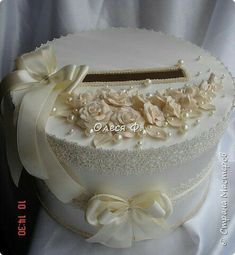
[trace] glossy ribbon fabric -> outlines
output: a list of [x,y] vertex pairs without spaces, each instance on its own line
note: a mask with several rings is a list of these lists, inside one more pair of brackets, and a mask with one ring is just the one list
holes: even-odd
[[[57,71],[56,68],[56,60],[53,52],[51,46],[45,46],[31,53],[23,54],[16,62],[16,66],[17,70],[7,76],[1,84],[0,99],[3,98],[7,91],[14,90],[22,90],[23,94],[22,100],[16,107],[15,111],[17,115],[17,146],[20,160],[25,169],[32,175],[39,178],[44,179],[50,190],[55,194],[57,198],[63,202],[69,202],[75,197],[80,195],[84,191],[83,187],[72,179],[64,167],[60,163],[54,154],[46,138],[45,127],[46,123],[58,95],[67,88],[78,84],[88,71],[88,67],[84,66],[68,65]],[[18,180],[15,176],[19,176],[20,167],[10,169],[14,180],[18,184]],[[17,155],[11,155],[11,160],[17,159]]]
[[163,228],[166,232],[168,228],[165,219],[173,212],[172,204],[167,195],[158,191],[151,191],[135,196],[128,200],[122,198],[117,196],[106,194],[99,194],[94,196],[89,200],[86,212],[86,219],[89,224],[99,227],[98,231],[95,235],[88,239],[88,242],[101,243],[109,247],[116,248],[121,248],[132,247],[132,240],[141,241],[139,240],[153,239],[160,235]]

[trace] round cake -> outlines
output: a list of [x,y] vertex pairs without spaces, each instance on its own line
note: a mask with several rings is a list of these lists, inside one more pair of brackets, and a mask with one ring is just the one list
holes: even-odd
[[35,178],[36,189],[41,203],[51,216],[64,226],[86,237],[88,242],[101,243],[112,248],[121,248],[130,247],[134,241],[157,238],[168,234],[189,219],[199,210],[207,195],[214,158],[218,142],[227,125],[234,101],[234,86],[232,76],[221,62],[202,49],[188,42],[171,37],[159,32],[135,29],[105,29],[107,30],[88,31],[60,38],[41,46],[33,52],[27,53],[18,58],[16,62],[16,70],[4,79],[1,86],[2,110],[5,121],[8,142],[7,153],[13,179],[17,184],[22,166]]

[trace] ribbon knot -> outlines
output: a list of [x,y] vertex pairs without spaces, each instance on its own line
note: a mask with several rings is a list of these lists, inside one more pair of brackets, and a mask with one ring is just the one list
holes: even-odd
[[50,75],[45,75],[40,82],[48,84],[50,81]]
[[92,197],[88,202],[86,213],[86,219],[88,223],[99,228],[98,232],[95,235],[88,239],[89,242],[98,242],[110,247],[117,248],[131,247],[133,240],[137,240],[152,239],[159,235],[163,229],[168,229],[165,220],[173,211],[171,202],[169,198],[166,194],[159,191],[151,191],[135,196],[128,200],[122,198],[117,196],[106,194],[99,194]]

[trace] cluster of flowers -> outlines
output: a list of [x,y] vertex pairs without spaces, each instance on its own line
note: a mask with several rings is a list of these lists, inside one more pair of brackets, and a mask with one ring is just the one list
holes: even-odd
[[[198,85],[186,86],[182,88],[173,89],[169,88],[165,90],[161,93],[157,91],[153,94],[142,94],[132,90],[116,90],[109,88],[99,89],[94,93],[87,92],[83,93],[70,95],[66,94],[60,95],[60,99],[66,107],[56,114],[67,118],[68,121],[73,123],[85,131],[86,134],[95,134],[94,144],[97,145],[112,140],[117,141],[123,138],[130,138],[136,135],[131,127],[134,123],[139,125],[139,129],[137,135],[148,135],[155,138],[162,139],[166,139],[168,135],[163,128],[167,126],[181,129],[186,127],[186,120],[190,118],[199,118],[203,111],[213,111],[216,107],[211,103],[221,85],[215,82],[215,77],[212,73],[208,81],[203,81]],[[120,125],[127,127],[121,133],[113,131],[103,134],[94,132],[94,127],[96,123],[103,126]]]

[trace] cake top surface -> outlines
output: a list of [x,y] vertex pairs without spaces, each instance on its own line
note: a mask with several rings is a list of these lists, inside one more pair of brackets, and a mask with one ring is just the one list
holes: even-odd
[[[203,133],[215,128],[221,122],[226,120],[233,104],[234,92],[233,80],[230,74],[221,62],[202,49],[188,42],[171,37],[159,32],[135,29],[108,29],[84,32],[74,35],[66,36],[49,43],[54,49],[57,61],[58,69],[68,64],[85,65],[89,66],[89,72],[81,86],[77,87],[72,98],[66,98],[62,94],[47,123],[46,132],[50,136],[83,146],[91,146],[95,144],[103,149],[115,149],[120,150],[137,148],[148,149],[169,146],[190,140]],[[57,105],[65,105],[66,111],[57,112]],[[109,132],[111,123],[117,128],[118,132]],[[94,126],[94,111],[96,123],[102,124],[102,131],[99,126]],[[138,126],[134,125],[130,131],[129,119]],[[119,127],[125,125],[125,132]],[[80,104],[85,100],[86,104]]]

